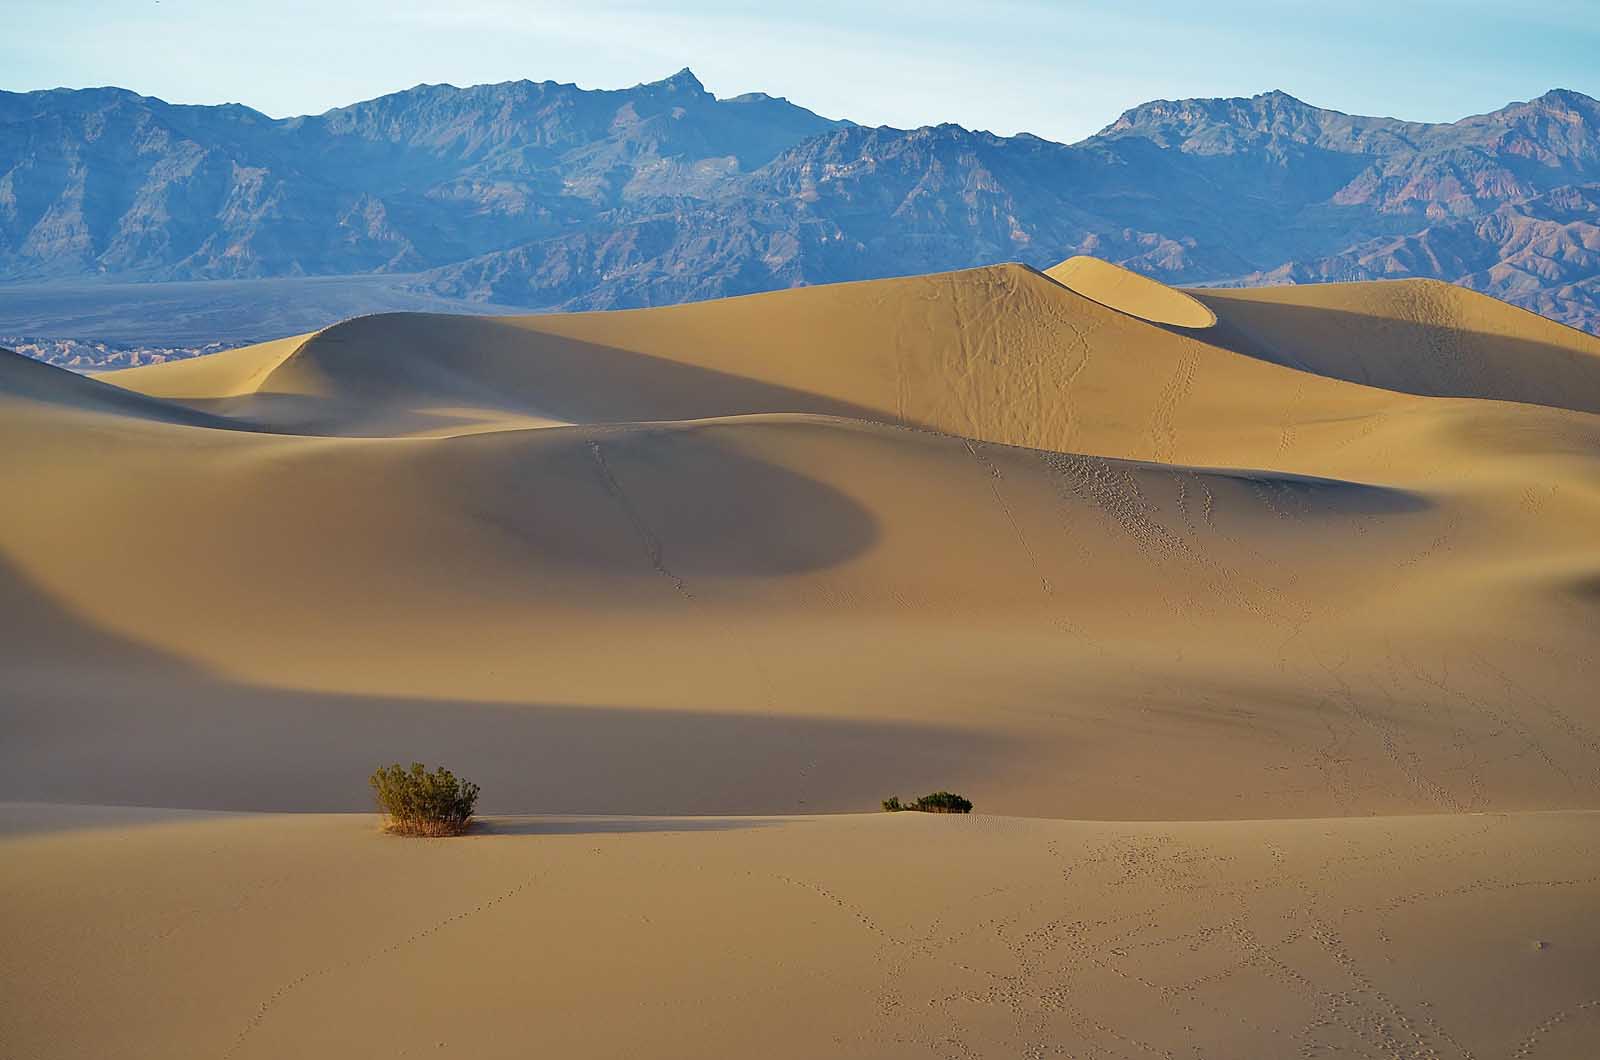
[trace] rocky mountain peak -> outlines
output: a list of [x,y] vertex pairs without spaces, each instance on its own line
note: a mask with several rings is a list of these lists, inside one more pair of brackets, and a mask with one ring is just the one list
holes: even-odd
[[639,89],[652,89],[695,97],[707,97],[711,95],[690,68],[685,67],[670,76],[655,82],[649,82],[639,85]]

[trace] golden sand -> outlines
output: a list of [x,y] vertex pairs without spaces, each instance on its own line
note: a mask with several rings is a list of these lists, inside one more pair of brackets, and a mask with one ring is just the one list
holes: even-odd
[[[1600,707],[1593,690],[1600,611],[1600,341],[1455,287],[1415,282],[1184,293],[1077,258],[1045,274],[1014,265],[627,312],[503,318],[387,314],[200,360],[82,378],[0,354],[0,444],[0,485],[15,502],[0,524],[0,799],[238,811],[361,811],[373,766],[422,757],[481,782],[490,813],[743,815],[735,825],[514,821],[465,840],[406,844],[346,816],[163,818],[36,834],[66,809],[25,807],[0,859],[7,915],[28,929],[0,976],[1,1040],[27,1056],[134,1055],[393,1055],[401,1047],[466,1055],[1191,1055],[1398,1055],[1561,1055],[1600,1030],[1595,828],[1583,811],[1600,809]],[[944,787],[978,803],[972,820],[770,816],[870,811],[883,796]]]

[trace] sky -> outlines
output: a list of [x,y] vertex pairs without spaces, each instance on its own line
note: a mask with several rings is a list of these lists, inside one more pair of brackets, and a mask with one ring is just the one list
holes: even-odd
[[276,117],[313,113],[423,83],[474,84],[522,79],[573,82],[585,88],[618,88],[663,78],[686,66],[718,97],[763,90],[832,117],[903,127],[949,122],[1008,135],[1023,131],[1068,143],[1095,132],[1128,108],[1151,99],[1248,95],[1279,88],[1320,107],[1423,121],[1450,121],[1561,87],[1600,96],[1600,0],[1346,0],[1338,4],[1277,0],[1157,2],[814,0],[798,3],[480,0],[7,0],[0,46],[0,90],[115,85],[177,103],[241,102]]

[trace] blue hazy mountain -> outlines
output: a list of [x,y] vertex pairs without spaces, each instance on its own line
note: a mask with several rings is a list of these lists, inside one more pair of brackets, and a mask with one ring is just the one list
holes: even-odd
[[1600,102],[1563,90],[1449,124],[1342,115],[1273,91],[1249,98],[1147,102],[1091,137],[1072,145],[944,125],[904,130],[826,119],[785,100],[757,93],[717,100],[687,71],[617,92],[525,81],[462,88],[429,84],[310,117],[273,119],[242,105],[180,106],[114,88],[0,94],[0,280],[12,285],[87,280],[155,281],[390,274],[419,297],[544,309],[637,306],[1014,260],[1044,267],[1076,253],[1092,253],[1176,284],[1244,284],[1425,276],[1465,284],[1591,331],[1600,327]]

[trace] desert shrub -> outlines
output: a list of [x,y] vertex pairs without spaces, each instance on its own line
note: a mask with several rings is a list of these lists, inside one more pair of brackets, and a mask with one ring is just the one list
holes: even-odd
[[972,811],[972,802],[960,795],[941,790],[918,798],[914,808],[923,812],[967,814]]
[[440,767],[429,773],[422,763],[413,763],[408,770],[397,764],[377,769],[370,778],[379,809],[387,816],[387,829],[398,834],[422,836],[449,836],[463,834],[470,825],[480,790],[477,784],[457,778],[450,770]]
[[935,813],[953,813],[964,814],[972,812],[972,802],[960,795],[942,790],[917,798],[913,801],[903,802],[896,795],[882,801],[882,808],[888,812],[913,811]]

